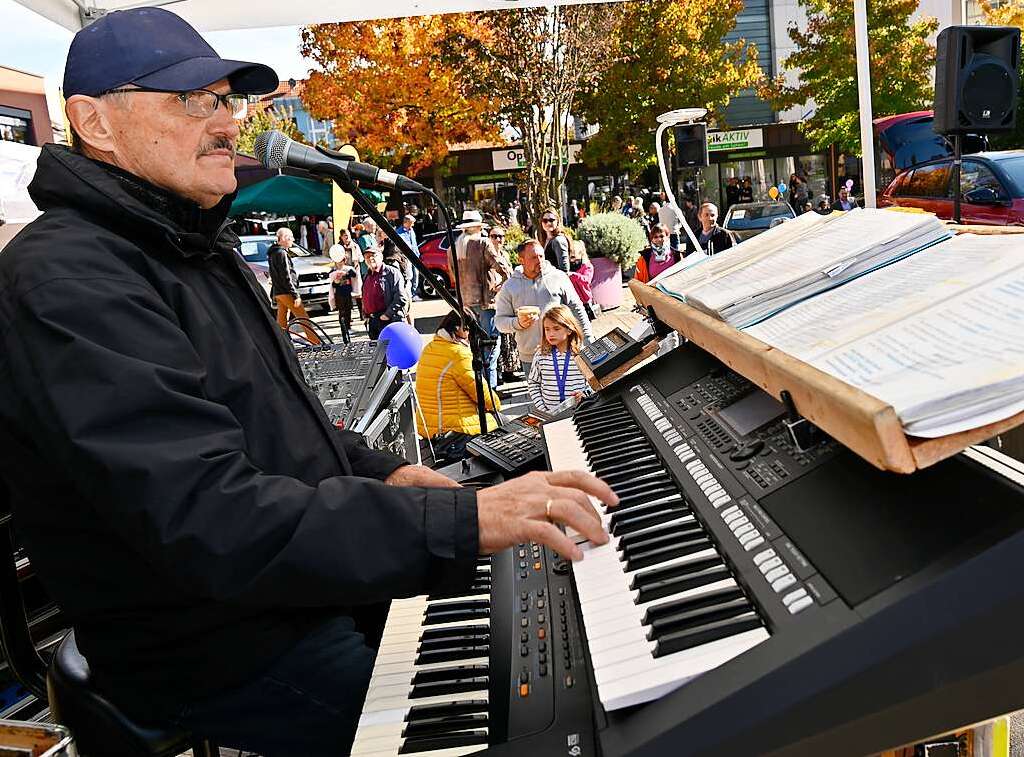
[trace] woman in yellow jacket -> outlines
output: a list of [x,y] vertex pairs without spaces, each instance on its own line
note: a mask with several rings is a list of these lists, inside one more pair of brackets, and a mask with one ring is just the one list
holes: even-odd
[[[474,435],[480,434],[481,430],[477,411],[475,382],[472,367],[472,356],[468,341],[468,331],[462,328],[460,316],[452,310],[442,321],[431,342],[426,345],[419,359],[416,375],[416,389],[427,428],[423,429],[423,419],[417,418],[419,434],[431,437],[451,431]],[[484,390],[486,405],[489,411],[500,411],[500,403],[495,392],[489,391],[485,381]]]

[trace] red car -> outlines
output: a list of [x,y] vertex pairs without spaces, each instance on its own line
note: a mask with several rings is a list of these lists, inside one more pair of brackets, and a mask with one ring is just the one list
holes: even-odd
[[[1024,225],[1024,150],[1015,150],[964,155],[961,174],[961,216],[963,223],[991,225]],[[894,206],[919,208],[934,213],[941,219],[952,219],[953,213],[952,158],[943,158],[916,165],[899,174],[882,193],[879,199],[879,207]]]
[[[418,247],[421,260],[427,268],[440,277],[442,281],[446,282],[450,290],[454,290],[455,283],[453,275],[449,270],[447,254],[448,250],[447,234],[439,232],[428,236]],[[426,299],[432,299],[438,296],[432,283],[420,276],[419,289],[420,296]],[[458,229],[453,229],[453,236],[457,240],[462,231]]]

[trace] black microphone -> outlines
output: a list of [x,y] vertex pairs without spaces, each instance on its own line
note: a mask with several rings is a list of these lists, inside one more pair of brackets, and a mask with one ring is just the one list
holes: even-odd
[[385,170],[373,165],[330,155],[305,145],[295,142],[280,131],[270,130],[256,136],[254,147],[255,156],[265,168],[278,169],[288,166],[303,169],[313,173],[330,176],[345,173],[350,179],[364,181],[397,189],[424,192],[428,191],[426,187],[407,177]]

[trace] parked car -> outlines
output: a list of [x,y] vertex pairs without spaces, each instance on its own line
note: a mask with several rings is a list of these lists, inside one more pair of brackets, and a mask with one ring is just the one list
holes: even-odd
[[[990,225],[1024,225],[1024,150],[980,153],[964,156],[961,173],[961,218],[964,223]],[[884,190],[879,201],[880,206],[914,207],[934,213],[941,219],[951,219],[953,214],[952,158],[942,158],[917,165],[899,174]]]
[[[329,258],[311,253],[296,243],[289,249],[293,265],[298,276],[299,295],[308,312],[319,308],[325,313],[329,311],[328,301],[330,286],[329,277],[334,265]],[[266,292],[269,299],[271,288],[268,257],[269,248],[275,241],[275,236],[270,235],[240,236],[239,252]]]
[[762,201],[760,202],[740,203],[731,206],[726,213],[722,223],[723,228],[730,232],[739,243],[748,239],[784,221],[795,217],[795,213],[789,204],[781,201],[777,202]]
[[[418,248],[421,260],[428,269],[446,282],[450,290],[455,290],[454,274],[449,270],[447,254],[449,247],[446,233],[438,232],[426,236],[421,242]],[[420,277],[419,286],[419,295],[427,300],[439,297],[433,284],[424,277]],[[453,229],[453,236],[456,241],[461,234],[462,229]]]

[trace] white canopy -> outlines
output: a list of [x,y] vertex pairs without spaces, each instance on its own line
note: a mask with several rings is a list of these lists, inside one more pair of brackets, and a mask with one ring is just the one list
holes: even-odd
[[27,187],[34,175],[40,148],[4,140],[0,140],[0,217],[8,224],[24,224],[36,218],[40,213],[28,195]]
[[[143,6],[164,6],[184,18],[200,31],[212,31],[336,22],[475,11],[506,10],[517,7],[551,6],[551,0],[378,0],[371,2],[352,0],[255,0],[153,0],[149,2],[134,0],[15,0],[20,4],[72,31],[82,29],[83,21],[103,12]],[[601,0],[559,0],[558,4],[574,4]]]

